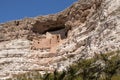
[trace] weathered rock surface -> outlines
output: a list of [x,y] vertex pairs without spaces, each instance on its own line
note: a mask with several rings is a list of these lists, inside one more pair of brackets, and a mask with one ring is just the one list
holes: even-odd
[[[10,77],[12,77],[13,74],[17,74],[26,72],[31,71],[52,71],[57,68],[58,70],[62,70],[64,69],[75,61],[76,61],[81,58],[89,58],[94,56],[94,54],[105,53],[113,51],[119,50],[120,44],[120,36],[119,38],[120,32],[120,0],[78,0],[78,2],[74,3],[71,7],[57,14],[51,15],[43,16],[32,18],[28,18],[21,20],[9,22],[4,24],[0,24],[0,75],[0,79],[4,79]],[[31,40],[28,40],[30,37],[43,34],[48,31],[53,31],[61,29],[64,28],[67,32],[69,29],[68,35],[64,42],[60,44],[57,48],[57,53],[41,52],[39,51],[41,50],[31,50],[30,48]]]

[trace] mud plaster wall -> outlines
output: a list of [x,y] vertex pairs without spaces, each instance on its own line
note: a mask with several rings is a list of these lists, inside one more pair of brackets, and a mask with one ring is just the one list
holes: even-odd
[[49,35],[45,35],[47,36],[43,38],[39,38],[33,39],[33,41],[31,47],[31,49],[35,50],[40,49],[50,49],[50,52],[54,52],[52,53],[56,52],[56,47],[59,43],[61,39],[60,34],[55,34],[57,35],[53,34],[55,35],[47,34]]

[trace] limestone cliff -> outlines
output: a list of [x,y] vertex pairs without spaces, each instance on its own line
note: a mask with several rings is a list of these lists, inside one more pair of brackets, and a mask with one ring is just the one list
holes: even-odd
[[[119,50],[120,44],[120,37],[119,39],[120,31],[120,0],[78,0],[78,1],[73,4],[73,5],[61,12],[56,14],[48,15],[44,16],[40,16],[33,18],[26,18],[22,20],[18,20],[9,22],[2,24],[0,24],[0,75],[0,79],[5,79],[13,76],[14,75],[36,70],[41,72],[47,71],[51,72],[55,70],[55,69],[62,70],[64,69],[75,61],[82,58],[90,58],[94,56],[94,54],[105,53],[113,51]],[[35,36],[39,38],[41,36],[45,35],[46,32],[57,33],[59,34],[65,32],[65,36],[60,43],[56,47],[56,53],[51,53],[46,50],[46,49],[41,51],[41,49],[36,50],[32,50],[30,47],[32,42],[32,40]]]

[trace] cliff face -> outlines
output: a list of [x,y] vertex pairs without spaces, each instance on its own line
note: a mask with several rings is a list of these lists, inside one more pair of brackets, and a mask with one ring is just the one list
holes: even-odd
[[[14,21],[2,24],[0,24],[0,75],[0,79],[5,78],[12,77],[12,74],[13,75],[36,70],[41,72],[46,71],[50,71],[51,73],[55,69],[61,70],[68,66],[74,62],[81,58],[90,58],[94,56],[96,54],[109,52],[119,50],[120,42],[120,37],[119,39],[120,31],[120,0],[79,0],[79,1],[75,3],[70,7],[63,11],[57,14],[50,15],[37,17],[33,18],[28,18],[21,20]],[[37,50],[33,50],[30,48],[32,41],[33,37],[37,36],[38,37],[45,34],[47,32],[59,32],[59,30],[62,34],[62,32],[66,32],[66,38],[62,40],[59,45],[56,46],[57,50],[56,49],[56,53],[50,53],[46,51],[48,50],[41,51],[41,49]]]

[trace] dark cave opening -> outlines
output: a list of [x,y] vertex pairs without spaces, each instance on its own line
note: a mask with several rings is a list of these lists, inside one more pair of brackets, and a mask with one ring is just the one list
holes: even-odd
[[48,22],[44,23],[40,23],[39,21],[34,24],[32,29],[30,30],[34,33],[32,34],[42,35],[47,33],[48,32],[52,34],[60,34],[61,38],[62,39],[66,39],[68,34],[68,31],[71,29],[67,27],[63,24],[65,23],[59,22],[50,22],[46,23]]
[[49,29],[44,32],[44,33],[48,32],[52,34],[60,34],[61,38],[62,39],[63,39],[67,38],[68,30],[64,27],[66,26],[59,26],[61,27],[51,28]]
[[48,31],[47,32],[57,31],[62,29],[66,29],[65,28],[64,24],[63,26],[53,27],[52,27],[49,29],[44,32]]

